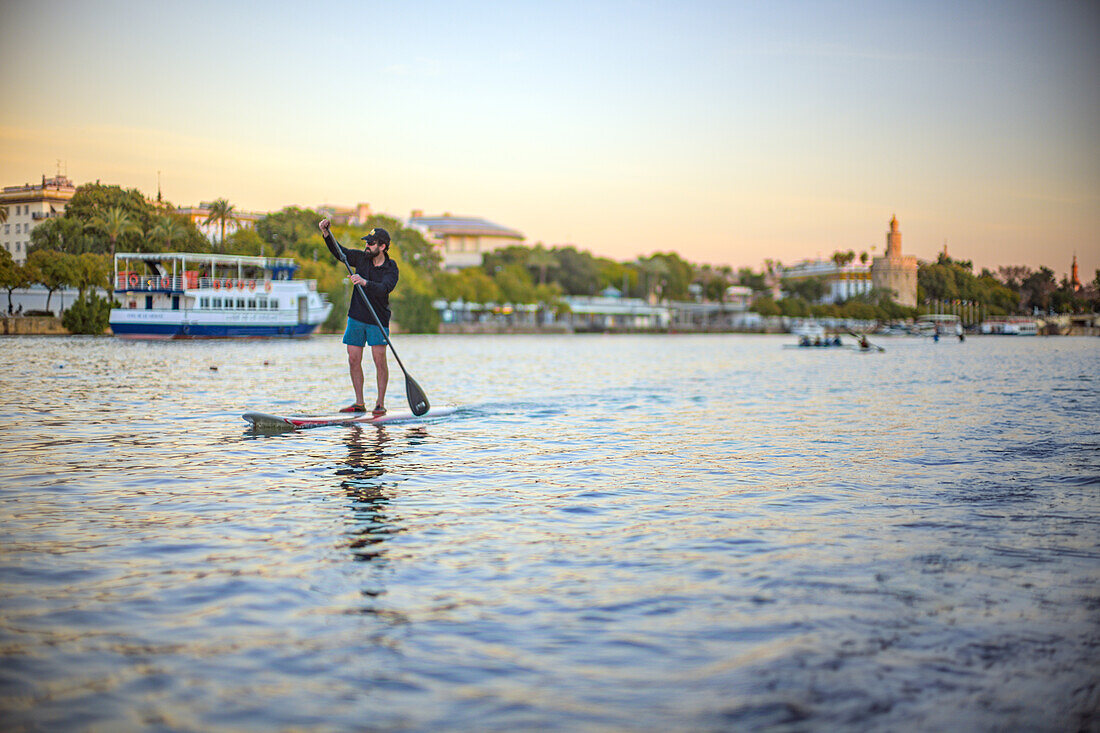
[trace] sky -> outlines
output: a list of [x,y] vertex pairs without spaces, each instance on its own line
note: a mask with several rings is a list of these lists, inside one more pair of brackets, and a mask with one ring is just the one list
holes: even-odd
[[181,206],[224,197],[241,210],[266,212],[289,206],[370,204],[375,211],[406,218],[412,210],[482,217],[524,233],[529,243],[569,244],[618,261],[673,250],[692,262],[759,268],[765,259],[793,262],[848,250],[882,254],[889,220],[897,215],[904,253],[931,260],[943,249],[980,267],[1046,265],[1063,275],[1075,253],[1086,281],[1100,268],[1100,87],[1091,69],[1100,68],[1100,2],[1081,1],[665,2],[213,2],[4,0],[0,8],[0,185],[36,182],[60,169],[78,184],[95,180],[156,193]]

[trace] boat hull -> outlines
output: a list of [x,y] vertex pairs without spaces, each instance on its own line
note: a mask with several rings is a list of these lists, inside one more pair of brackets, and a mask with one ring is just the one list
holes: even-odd
[[214,325],[194,324],[142,324],[114,323],[110,326],[115,337],[128,339],[166,340],[171,339],[261,338],[292,338],[309,336],[318,328],[317,324],[270,325],[248,324],[218,324]]

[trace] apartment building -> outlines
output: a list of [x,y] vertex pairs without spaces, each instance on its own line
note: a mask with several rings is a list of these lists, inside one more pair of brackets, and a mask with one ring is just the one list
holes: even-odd
[[6,209],[7,217],[0,226],[0,241],[18,265],[25,262],[28,248],[31,242],[30,234],[34,227],[50,218],[61,217],[76,190],[71,180],[61,174],[48,179],[44,174],[40,184],[25,184],[4,187],[0,193],[0,208]]

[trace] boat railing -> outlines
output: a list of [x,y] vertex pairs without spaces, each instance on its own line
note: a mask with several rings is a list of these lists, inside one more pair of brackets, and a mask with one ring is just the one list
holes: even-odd
[[231,290],[244,291],[270,291],[271,280],[265,279],[200,277],[189,273],[185,275],[167,275],[161,276],[131,272],[119,272],[115,284],[116,291],[169,292],[182,292],[189,289]]
[[200,277],[194,287],[201,289],[226,290],[251,291],[269,291],[271,281],[264,279],[238,278],[222,278]]
[[187,278],[183,276],[171,276],[143,275],[136,272],[118,272],[115,286],[116,291],[178,292],[182,292],[185,288]]

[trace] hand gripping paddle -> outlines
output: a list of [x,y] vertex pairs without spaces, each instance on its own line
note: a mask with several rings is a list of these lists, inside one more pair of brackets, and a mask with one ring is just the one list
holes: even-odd
[[[382,333],[383,337],[393,353],[406,379],[406,390],[408,402],[413,415],[420,416],[428,412],[430,405],[428,399],[421,388],[409,374],[402,363],[379,318],[362,287],[358,284],[354,284],[367,306],[371,314]],[[343,263],[347,269],[350,276],[355,274],[347,260],[343,251],[338,245],[337,250]]]

